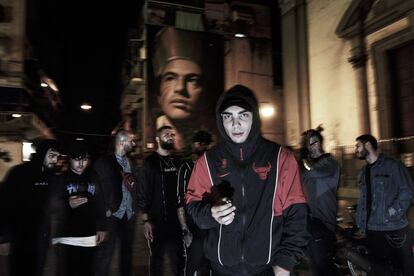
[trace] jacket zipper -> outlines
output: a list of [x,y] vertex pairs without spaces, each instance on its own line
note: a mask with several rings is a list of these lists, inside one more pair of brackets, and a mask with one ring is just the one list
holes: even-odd
[[242,195],[242,230],[241,249],[241,261],[244,262],[244,259],[245,233],[246,218],[245,211],[245,196],[244,177],[244,173],[242,170],[241,177]]
[[162,197],[164,213],[164,217],[163,220],[166,221],[167,221],[167,209],[165,189],[164,176],[164,170],[160,159],[161,175],[161,183]]
[[[242,228],[241,247],[241,261],[244,262],[245,260],[244,252],[245,242],[245,227],[246,223],[245,206],[245,195],[244,176],[244,171],[242,168],[241,173],[241,179],[242,197]],[[244,161],[243,154],[243,150],[244,149],[240,148],[240,160],[243,161]]]

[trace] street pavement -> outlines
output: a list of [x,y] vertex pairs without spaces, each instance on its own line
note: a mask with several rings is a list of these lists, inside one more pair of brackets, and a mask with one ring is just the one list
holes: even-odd
[[[147,242],[144,237],[141,226],[137,223],[135,239],[133,246],[133,276],[148,276],[149,258],[149,252]],[[347,199],[342,199],[338,200],[338,215],[343,218],[345,222],[349,222],[353,219],[349,215],[346,207],[357,203],[356,199],[349,198]],[[48,256],[48,260],[45,268],[45,272],[44,276],[54,276],[53,274],[55,262],[53,256],[53,249],[50,249]],[[293,275],[310,276],[309,266],[306,259],[298,266],[298,267]],[[110,276],[119,276],[118,269],[117,248],[112,261]],[[0,276],[7,276],[5,268],[6,261],[5,257],[0,257]],[[412,206],[409,210],[408,216],[410,223],[410,227],[414,230],[414,207]]]

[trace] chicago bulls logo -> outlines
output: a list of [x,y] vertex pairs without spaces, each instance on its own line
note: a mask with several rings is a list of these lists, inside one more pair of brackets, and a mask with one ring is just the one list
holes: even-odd
[[262,180],[266,180],[270,171],[272,167],[272,166],[269,161],[267,166],[260,167],[256,167],[255,164],[256,163],[253,163],[252,168],[254,171],[254,172],[258,174],[260,179]]

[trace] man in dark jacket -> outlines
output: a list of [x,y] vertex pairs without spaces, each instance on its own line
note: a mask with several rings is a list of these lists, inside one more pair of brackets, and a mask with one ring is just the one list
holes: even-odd
[[337,209],[337,199],[336,194],[339,183],[340,169],[336,161],[330,154],[323,151],[323,137],[320,132],[324,129],[320,127],[316,129],[309,129],[302,134],[302,146],[301,150],[302,170],[302,178],[305,192],[310,212],[309,229],[312,235],[312,238],[309,244],[308,251],[314,276],[330,276],[339,275],[333,260],[335,252],[335,242],[336,238],[335,233]]
[[6,247],[10,246],[10,272],[11,276],[19,276],[42,275],[46,255],[49,242],[50,226],[47,206],[49,202],[50,187],[51,180],[55,173],[54,169],[60,155],[60,146],[56,140],[44,140],[39,145],[31,161],[16,166],[11,169],[5,179],[0,195],[0,242],[2,247]]
[[302,256],[309,237],[306,227],[307,207],[301,184],[298,166],[293,153],[277,144],[262,138],[260,131],[260,120],[257,101],[252,91],[246,87],[237,85],[221,96],[216,107],[217,125],[223,140],[216,148],[208,151],[196,162],[186,194],[187,211],[200,228],[210,230],[204,245],[206,257],[210,260],[214,275],[289,275]]
[[183,237],[186,247],[186,263],[185,276],[191,276],[195,275],[202,276],[209,276],[210,274],[209,264],[203,253],[203,243],[207,232],[206,230],[202,230],[195,224],[190,216],[185,212],[184,203],[185,199],[184,199],[187,188],[195,162],[208,148],[212,140],[211,134],[205,131],[200,130],[193,136],[192,147],[193,155],[192,159],[185,162],[181,165],[178,172],[177,189],[178,206],[177,213],[182,231]]
[[[142,180],[139,184],[138,199],[138,207],[140,214],[140,220],[144,229],[144,234],[150,246],[150,275],[155,275],[160,276],[164,275],[169,271],[174,275],[181,275],[184,266],[182,237],[179,223],[177,215],[177,185],[177,174],[179,163],[177,159],[173,155],[175,133],[170,126],[164,126],[157,130],[156,137],[156,141],[158,145],[157,151],[148,156],[145,160],[142,175]],[[170,267],[165,267],[166,263]]]
[[120,243],[119,258],[119,276],[130,276],[132,268],[132,250],[135,226],[135,220],[136,188],[137,182],[132,164],[127,155],[135,147],[135,135],[129,131],[123,130],[119,130],[115,137],[115,148],[114,153],[100,158],[95,162],[94,168],[100,179],[105,201],[105,205],[107,220],[107,235],[106,239],[98,249],[97,257],[96,272],[96,276],[105,276],[109,274],[112,257],[117,239]]
[[71,146],[69,156],[70,167],[68,171],[57,177],[53,183],[51,199],[51,205],[54,216],[53,224],[54,228],[52,243],[56,245],[57,275],[62,276],[92,276],[93,272],[94,258],[97,246],[104,240],[105,234],[105,214],[104,201],[99,179],[95,173],[91,168],[91,156],[87,145],[83,142],[76,141]]
[[[364,160],[368,163],[362,170],[359,176],[360,196],[357,212],[357,225],[361,231],[366,233],[370,255],[377,261],[383,263],[391,261],[395,269],[400,271],[404,276],[414,275],[414,269],[412,251],[412,243],[409,237],[409,231],[407,217],[406,213],[411,204],[413,197],[413,186],[412,181],[404,165],[399,161],[378,153],[378,144],[376,139],[372,135],[366,134],[356,138],[356,155],[360,160]],[[392,275],[390,271],[384,266],[380,267],[374,266],[376,275]]]

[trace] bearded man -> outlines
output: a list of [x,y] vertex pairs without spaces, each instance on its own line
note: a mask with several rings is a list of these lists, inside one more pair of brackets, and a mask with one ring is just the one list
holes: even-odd
[[168,126],[163,126],[157,130],[156,137],[156,141],[158,146],[157,150],[145,159],[142,174],[142,180],[139,184],[138,189],[138,206],[140,221],[143,226],[145,237],[148,241],[150,252],[150,275],[163,275],[167,272],[177,275],[183,271],[184,267],[183,248],[181,230],[177,215],[177,205],[176,192],[177,175],[179,164],[178,160],[172,153],[175,141],[175,133],[172,127]]
[[412,256],[412,244],[409,238],[409,227],[407,217],[407,211],[411,204],[413,197],[413,184],[411,179],[407,170],[402,162],[393,158],[386,156],[379,152],[377,139],[369,134],[364,134],[356,138],[355,151],[356,157],[361,160],[365,160],[366,164],[363,168],[359,175],[360,197],[357,212],[357,225],[361,231],[366,234],[371,261],[377,264],[373,266],[375,275],[395,275],[382,264],[390,262],[396,271],[405,276],[409,275],[413,275],[414,267]]

